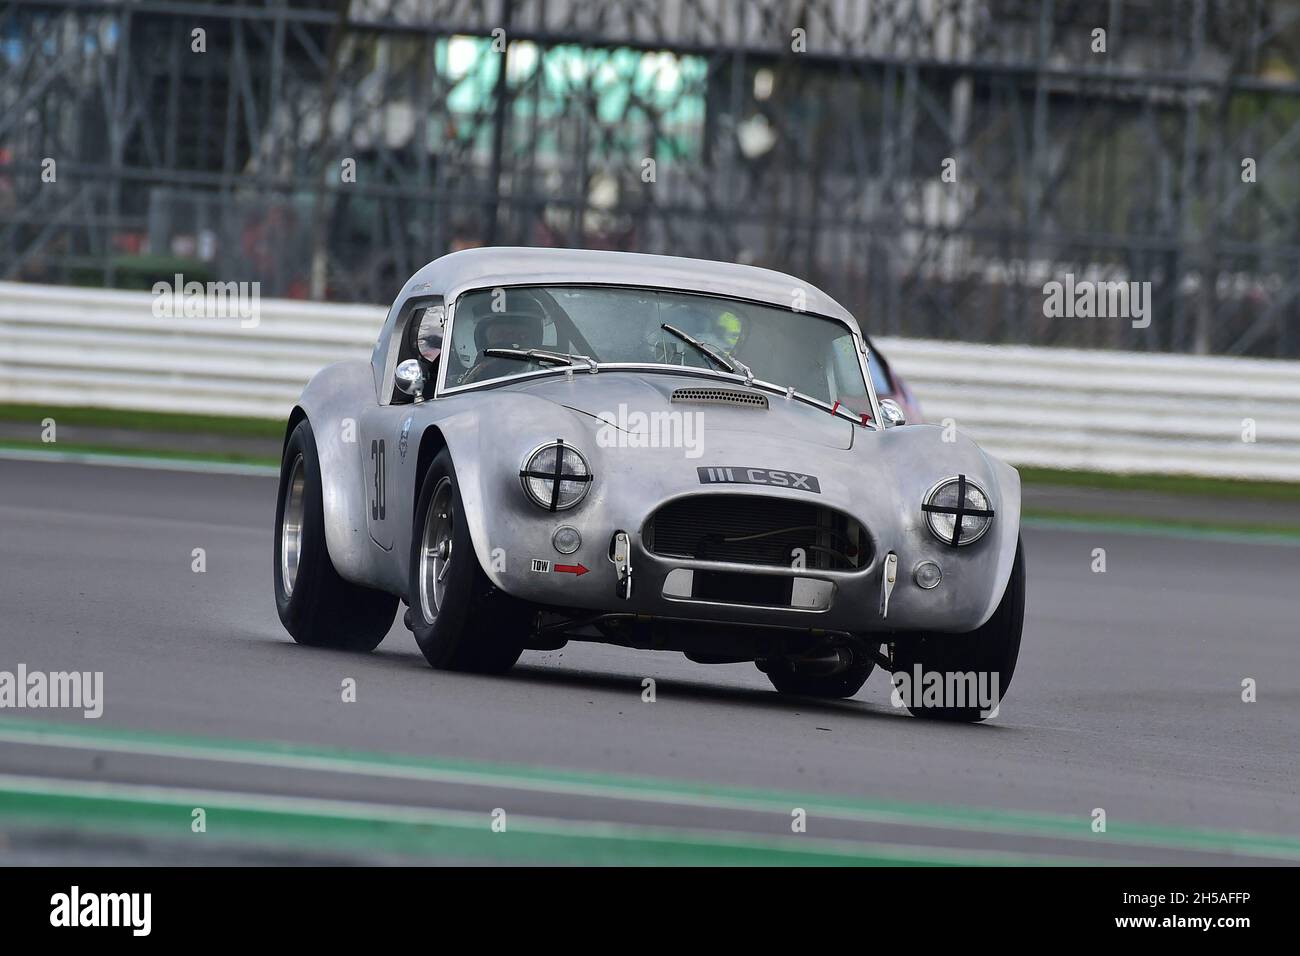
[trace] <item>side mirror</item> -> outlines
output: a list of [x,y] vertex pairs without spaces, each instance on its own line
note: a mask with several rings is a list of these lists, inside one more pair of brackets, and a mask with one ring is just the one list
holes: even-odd
[[408,359],[400,362],[395,370],[395,386],[402,393],[412,397],[416,401],[422,400],[426,381],[426,377],[418,359]]
[[900,405],[894,399],[882,399],[879,403],[884,426],[887,428],[906,425],[906,416]]

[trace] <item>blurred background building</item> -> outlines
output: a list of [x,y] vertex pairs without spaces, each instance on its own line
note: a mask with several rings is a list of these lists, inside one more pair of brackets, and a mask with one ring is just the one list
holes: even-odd
[[[263,295],[386,303],[414,268],[450,250],[481,244],[558,245],[632,250],[744,261],[804,275],[844,301],[873,333],[978,341],[1295,357],[1300,348],[1300,2],[1250,0],[260,0],[215,4],[160,0],[11,0],[0,8],[0,279],[141,289],[181,271],[187,279],[260,280]],[[1043,284],[1064,276],[1152,283],[1154,321],[1144,330],[1116,320],[1044,318]]]

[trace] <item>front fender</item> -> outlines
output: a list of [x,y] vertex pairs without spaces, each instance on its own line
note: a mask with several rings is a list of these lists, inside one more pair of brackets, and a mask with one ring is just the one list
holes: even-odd
[[[880,526],[892,528],[892,538],[879,544],[898,553],[900,585],[891,599],[891,618],[899,621],[924,620],[938,604],[947,604],[961,621],[960,631],[974,630],[993,616],[1010,579],[1020,534],[1021,490],[1019,473],[1013,467],[992,456],[960,432],[951,435],[939,425],[909,425],[870,435],[857,449],[864,455],[863,473],[873,475],[876,483],[864,482],[856,488],[860,509],[871,509],[870,498],[888,494],[890,515],[882,515]],[[927,491],[938,480],[963,473],[978,483],[989,495],[996,517],[987,535],[974,545],[954,548],[938,542],[930,532],[920,506]],[[937,561],[944,570],[945,582],[940,590],[930,594],[911,585],[911,574],[916,563],[924,558]]]
[[[518,394],[505,392],[477,397],[473,406],[456,399],[439,399],[445,406],[443,415],[425,425],[426,429],[436,426],[453,462],[467,526],[480,566],[495,586],[513,592],[508,572],[529,564],[534,557],[551,557],[549,541],[550,529],[564,518],[545,514],[524,497],[518,474],[525,453],[541,442],[559,438],[588,450],[592,445],[587,415],[550,403],[540,403]],[[544,533],[530,544],[538,528],[545,528]]]

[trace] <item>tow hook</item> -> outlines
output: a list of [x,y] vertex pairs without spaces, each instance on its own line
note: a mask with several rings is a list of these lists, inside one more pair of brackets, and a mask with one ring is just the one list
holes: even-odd
[[617,531],[611,540],[610,555],[610,560],[614,563],[616,571],[616,595],[625,600],[630,598],[632,593],[632,573],[630,539],[629,535],[624,531]]
[[882,585],[880,609],[881,619],[887,618],[888,612],[889,600],[896,582],[898,559],[896,554],[890,550],[883,561],[882,574]]

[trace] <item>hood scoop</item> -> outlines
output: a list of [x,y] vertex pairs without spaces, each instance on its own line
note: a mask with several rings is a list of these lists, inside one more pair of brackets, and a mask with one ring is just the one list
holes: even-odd
[[717,405],[728,405],[764,409],[768,409],[768,397],[760,393],[713,387],[681,387],[671,393],[671,403],[683,403]]

